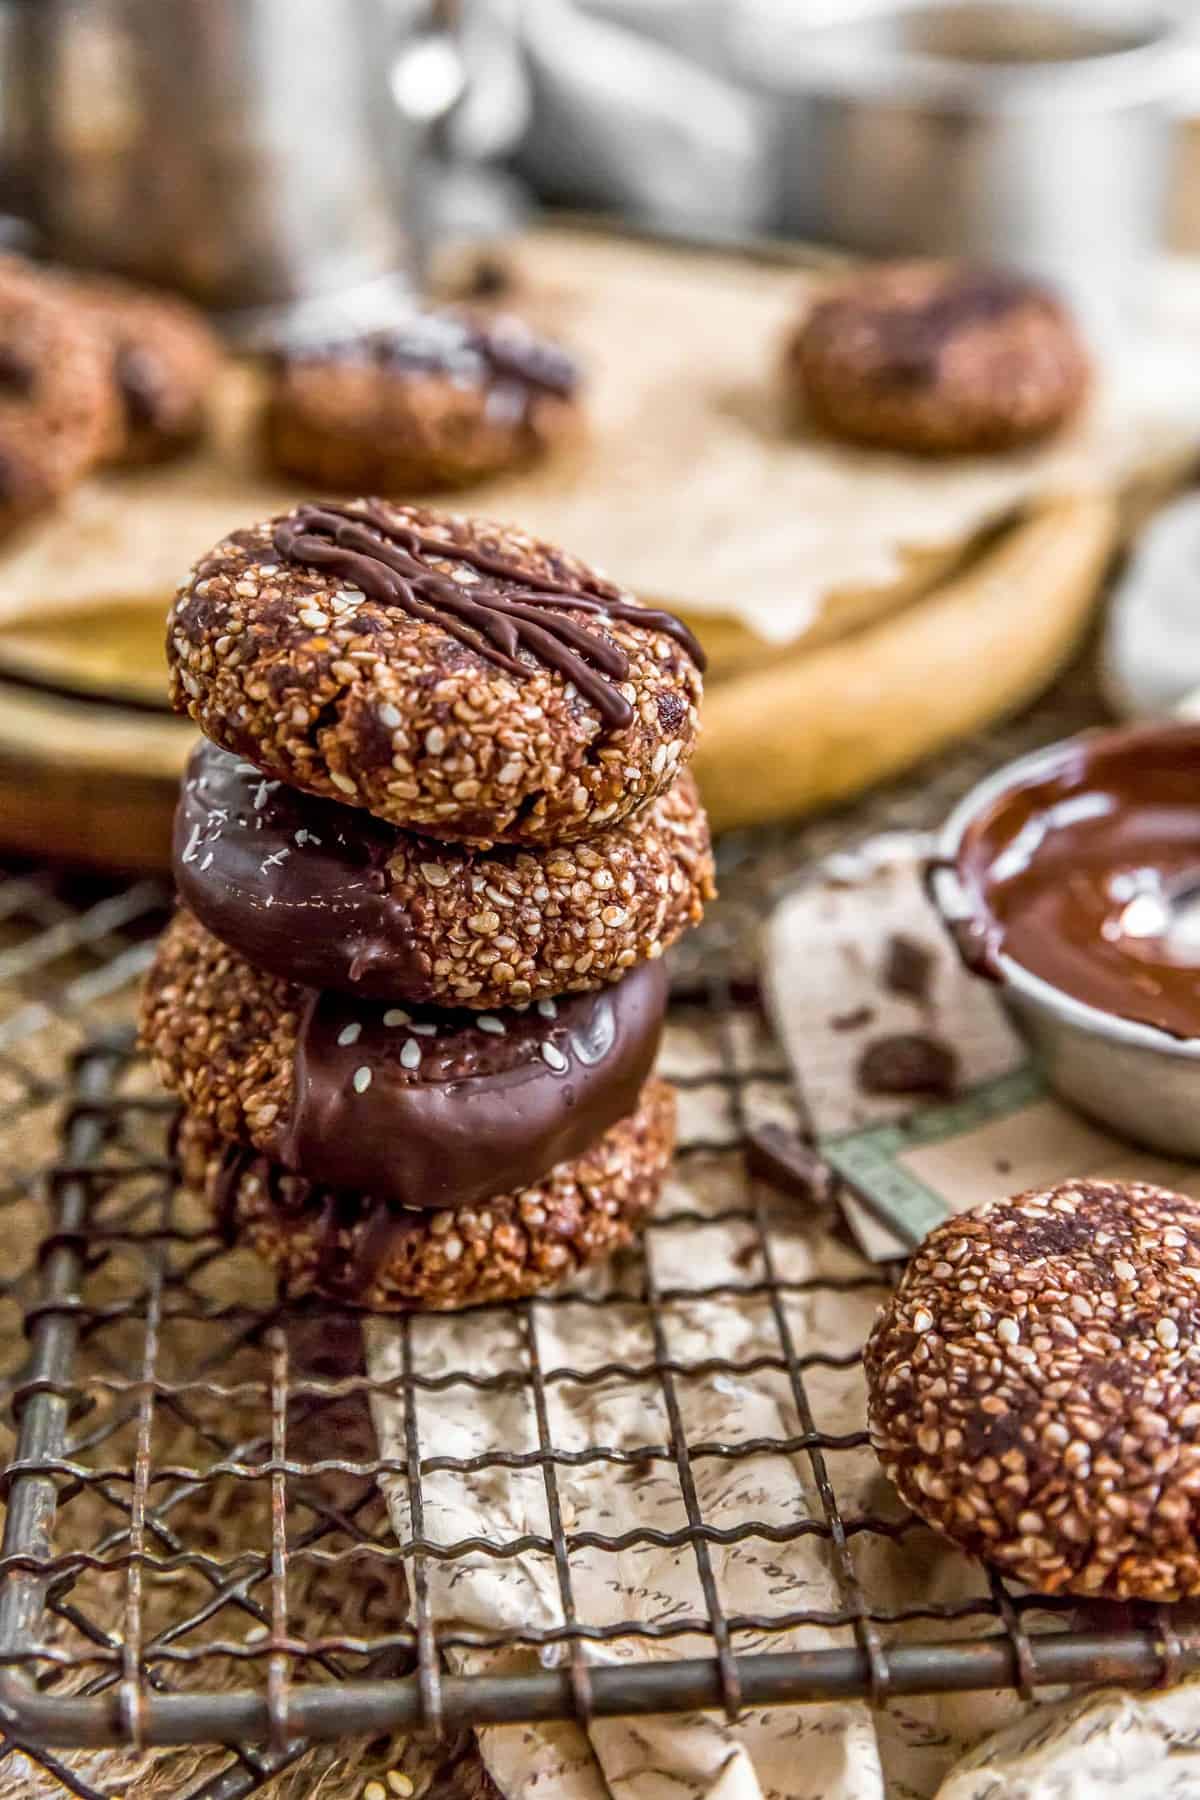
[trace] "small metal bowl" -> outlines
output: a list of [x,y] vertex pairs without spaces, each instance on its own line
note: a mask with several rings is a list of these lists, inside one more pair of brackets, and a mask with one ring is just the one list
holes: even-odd
[[1180,79],[1183,35],[1164,10],[1139,7],[1133,18],[1080,0],[863,0],[848,16],[830,24],[828,12],[771,8],[748,53],[751,71],[770,100],[781,152],[778,210],[786,228],[872,255],[963,255],[1025,268],[1056,283],[1098,333],[1119,327],[1143,300],[1149,259],[1160,245],[1174,126],[1165,103]]
[[1186,738],[1196,762],[1200,797],[1200,727],[1169,724],[1082,735],[1017,759],[980,783],[954,809],[943,828],[928,870],[928,888],[934,903],[968,970],[994,982],[1013,1023],[1035,1056],[1052,1088],[1066,1100],[1116,1134],[1168,1155],[1200,1160],[1200,1038],[1183,1039],[1081,1002],[1028,970],[1001,950],[988,955],[986,969],[978,956],[980,912],[958,871],[963,842],[971,824],[1006,793],[1052,775],[1072,745],[1089,741],[1117,746],[1160,733]]

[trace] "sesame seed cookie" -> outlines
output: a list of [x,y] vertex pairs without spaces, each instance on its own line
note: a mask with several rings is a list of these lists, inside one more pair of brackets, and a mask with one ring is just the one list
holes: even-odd
[[54,285],[14,258],[0,258],[0,531],[7,530],[60,498],[102,457],[114,431],[115,402],[111,387],[107,345],[84,309],[71,303]]
[[566,844],[613,825],[674,784],[694,745],[704,656],[689,631],[671,614],[647,608],[567,554],[515,528],[362,499],[344,506],[314,505],[232,534],[194,569],[176,597],[167,633],[172,698],[215,742],[291,786],[366,809],[407,830],[465,843]]
[[240,1141],[312,1180],[405,1207],[456,1207],[529,1186],[560,1162],[571,1160],[633,1108],[654,1064],[668,988],[661,960],[639,965],[612,987],[491,1013],[388,1006],[299,986],[255,968],[181,910],[161,938],[143,997],[142,1035],[165,1085],[222,1136]]
[[1089,385],[1089,361],[1077,328],[1061,301],[1037,283],[1008,271],[942,263],[905,263],[867,269],[851,277],[812,309],[787,349],[786,378],[809,418],[830,434],[863,444],[930,455],[998,451],[1042,439],[1059,429],[1080,407]]
[[266,458],[278,471],[326,491],[402,495],[460,486],[532,463],[579,434],[578,372],[568,355],[510,316],[487,321],[455,312],[423,313],[388,329],[338,343],[295,346],[276,358],[262,425]]
[[715,888],[707,822],[690,773],[631,818],[570,849],[472,851],[413,836],[357,810],[302,794],[202,739],[185,775],[175,826],[174,871],[181,899],[210,931],[261,968],[303,984],[373,998],[483,1009],[601,987],[640,962],[655,959],[689,926],[697,923]]
[[111,380],[115,388],[117,423],[107,460],[126,466],[150,464],[170,458],[195,444],[204,433],[208,400],[223,357],[220,343],[200,312],[180,298],[110,278],[71,274],[60,278],[67,296],[86,312],[109,346]]
[[1169,1601],[1200,1595],[1200,1201],[1153,1186],[1080,1179],[987,1206],[949,1220],[928,1235],[874,1329],[865,1353],[872,1441],[885,1470],[911,1509],[959,1545],[1039,1592]]
[[317,1187],[255,1152],[224,1142],[202,1118],[185,1113],[177,1139],[183,1178],[206,1194],[228,1239],[245,1244],[275,1268],[292,1296],[311,1293],[384,1311],[447,1310],[512,1300],[543,1291],[630,1244],[658,1197],[674,1146],[675,1096],[667,1083],[652,1078],[630,1115],[616,1123],[572,1161],[563,1162],[525,1190],[492,1197],[484,1206],[437,1212],[395,1210],[376,1200]]

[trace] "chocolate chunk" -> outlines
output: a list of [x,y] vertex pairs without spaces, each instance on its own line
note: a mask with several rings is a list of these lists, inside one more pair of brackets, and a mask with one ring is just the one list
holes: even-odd
[[751,1175],[810,1205],[821,1205],[829,1196],[831,1182],[830,1171],[816,1150],[794,1132],[776,1124],[767,1123],[751,1129],[747,1135],[746,1150],[747,1167]]
[[918,1094],[946,1096],[953,1092],[958,1074],[958,1056],[950,1046],[926,1034],[898,1033],[873,1040],[865,1049],[858,1063],[857,1079],[860,1089],[866,1093],[899,1095]]
[[0,343],[0,393],[13,397],[27,398],[32,394],[36,379],[36,371],[31,362],[12,345]]
[[860,1029],[871,1022],[875,1016],[874,1010],[864,1005],[841,1014],[833,1015],[830,1020],[830,1025],[833,1030],[840,1033]]
[[910,998],[921,1004],[926,1000],[935,963],[935,959],[927,947],[917,940],[900,933],[893,933],[889,937],[885,951],[882,975],[883,985],[891,993]]

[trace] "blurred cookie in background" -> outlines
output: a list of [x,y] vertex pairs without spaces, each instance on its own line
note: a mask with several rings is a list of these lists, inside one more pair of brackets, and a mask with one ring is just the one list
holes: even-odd
[[578,435],[580,429],[579,372],[566,352],[510,315],[485,320],[463,311],[423,312],[394,327],[343,341],[295,345],[276,356],[263,426],[265,457],[278,472],[328,490],[396,495],[458,487],[534,463]]
[[810,310],[787,347],[784,378],[807,418],[828,434],[861,444],[921,455],[947,455],[1005,450],[1044,439],[1062,427],[1080,408],[1089,386],[1089,359],[1079,332],[1067,308],[1043,285],[1008,270],[963,264],[916,262],[869,267],[840,283]]
[[102,458],[116,428],[116,404],[110,379],[108,347],[86,312],[16,259],[0,258],[0,534],[52,504]]
[[206,432],[208,400],[223,359],[220,342],[199,310],[180,298],[111,278],[71,274],[61,278],[68,295],[83,310],[107,343],[117,416],[113,448],[106,460],[121,466],[138,466],[166,460],[194,446]]

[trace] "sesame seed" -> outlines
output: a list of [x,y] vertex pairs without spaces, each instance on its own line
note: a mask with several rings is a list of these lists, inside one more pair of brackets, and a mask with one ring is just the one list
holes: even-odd
[[214,858],[214,853],[210,850],[205,855],[200,864],[200,871],[205,872],[212,865]]
[[425,748],[430,755],[439,756],[444,752],[446,745],[445,733],[441,727],[435,726],[427,731],[425,738]]
[[411,1030],[420,1036],[431,1037],[436,1035],[437,1027],[435,1023],[427,1022],[413,1022],[411,1025]]
[[1164,1348],[1173,1349],[1179,1344],[1179,1330],[1173,1319],[1168,1317],[1159,1320],[1155,1328],[1155,1335],[1158,1341]]
[[1011,1346],[1017,1344],[1020,1338],[1020,1330],[1016,1320],[1009,1317],[1003,1317],[998,1320],[995,1328],[997,1337],[1002,1342]]
[[362,1065],[356,1071],[353,1078],[353,1085],[356,1092],[360,1094],[364,1093],[371,1084],[372,1078],[372,1071],[368,1066]]
[[438,888],[445,887],[451,880],[451,873],[443,866],[430,863],[422,863],[419,868],[423,879],[431,886]]
[[320,630],[326,628],[329,623],[329,616],[314,607],[306,606],[299,609],[297,616],[300,622],[311,629]]
[[422,1055],[421,1047],[416,1038],[409,1036],[402,1048],[399,1060],[404,1068],[414,1071],[420,1064]]
[[390,703],[385,703],[377,709],[377,717],[382,726],[387,729],[392,730],[400,726],[402,722],[402,716],[398,708]]
[[348,1047],[357,1042],[362,1033],[362,1024],[358,1021],[353,1021],[342,1028],[337,1037],[337,1044],[342,1047]]
[[402,1009],[394,1008],[386,1010],[383,1016],[382,1022],[386,1028],[394,1028],[402,1026],[407,1026],[410,1022],[410,1015]]
[[537,1001],[537,1010],[542,1017],[552,1020],[557,1017],[557,1007],[554,999],[544,998]]
[[502,1021],[494,1015],[486,1014],[480,1014],[476,1020],[477,1027],[485,1032],[495,1035],[506,1035],[506,1027]]
[[913,1313],[912,1324],[913,1330],[919,1333],[924,1333],[931,1329],[933,1322],[932,1315],[924,1309],[919,1308]]
[[416,1791],[411,1778],[399,1771],[392,1769],[387,1772],[387,1781],[389,1790],[401,1800],[410,1800]]
[[194,860],[199,848],[202,828],[198,825],[194,825],[181,856],[181,861],[185,864],[189,864]]
[[330,770],[329,775],[332,782],[339,790],[348,794],[357,794],[357,787],[355,781],[336,770]]
[[544,1042],[540,1047],[540,1052],[543,1060],[552,1071],[559,1072],[565,1071],[568,1066],[568,1060],[556,1046],[549,1042]]

